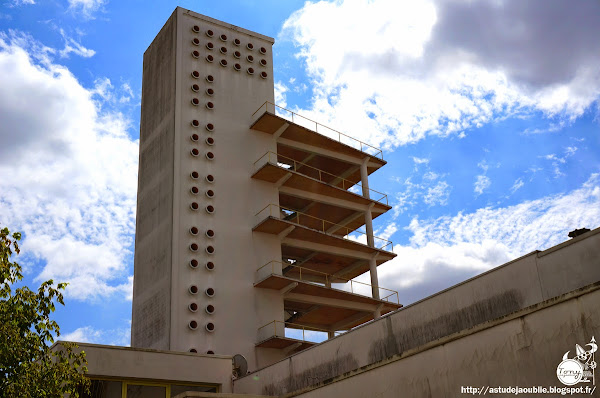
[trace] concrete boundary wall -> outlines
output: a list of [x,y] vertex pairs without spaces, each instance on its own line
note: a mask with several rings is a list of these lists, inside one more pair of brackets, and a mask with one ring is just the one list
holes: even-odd
[[355,370],[399,355],[445,337],[521,310],[539,303],[600,281],[600,228],[541,252],[531,253],[397,311],[377,321],[370,323],[255,372],[234,382],[234,392],[273,395],[281,395],[306,388]]

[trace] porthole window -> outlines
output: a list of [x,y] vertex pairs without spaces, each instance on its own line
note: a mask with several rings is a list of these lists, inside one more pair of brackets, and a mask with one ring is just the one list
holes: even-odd
[[248,62],[253,62],[254,59],[252,55],[248,55],[246,58]]
[[234,57],[239,59],[241,57],[241,53],[239,51],[235,51],[234,53]]
[[214,238],[215,234],[214,230],[210,229],[205,232],[206,237],[210,238]]
[[215,266],[216,265],[212,262],[207,262],[206,265],[206,269],[210,271],[214,270]]
[[193,142],[197,142],[199,139],[199,138],[198,134],[192,134],[190,137],[190,138]]
[[196,157],[197,155],[198,157],[199,153],[198,149],[194,148],[190,151],[190,152],[192,156]]
[[194,58],[199,58],[200,54],[198,51],[194,50],[195,51],[191,51],[193,52],[191,53]]
[[262,77],[260,78],[266,79],[268,75],[267,72],[263,72],[265,71],[261,72],[260,76]]
[[198,38],[194,38],[192,41],[193,45],[194,45],[198,46],[200,43],[199,39]]
[[212,198],[216,195],[215,194],[213,190],[207,190],[206,193],[205,193],[208,198]]
[[210,83],[213,83],[214,81],[214,77],[212,75],[208,75],[206,78],[206,81]]
[[205,290],[205,294],[209,297],[213,297],[215,295],[215,291],[214,289],[209,287]]
[[209,54],[210,55],[207,55],[205,59],[207,60],[205,61],[212,63],[214,61],[214,57],[213,56]]
[[223,60],[220,61],[220,65],[224,67],[228,66],[227,65],[227,61],[223,59]]
[[209,42],[206,44],[206,48],[210,50],[213,50],[214,46],[213,43]]
[[253,50],[254,46],[253,48],[253,44],[249,43],[248,43],[246,47],[248,48],[246,49]]
[[261,66],[265,66],[267,65],[267,61],[265,59],[261,59],[260,62]]
[[214,254],[215,250],[216,249],[212,246],[207,246],[205,250],[207,253],[208,254]]
[[210,146],[214,145],[214,141],[215,142],[213,138],[212,137],[208,137],[205,139],[205,143]]
[[197,251],[199,247],[198,244],[194,243],[191,243],[189,247],[192,252],[196,252]]
[[207,30],[206,32],[206,36],[211,37],[213,37],[214,33],[212,30]]
[[190,192],[194,195],[197,195],[199,191],[199,188],[195,186],[194,186],[190,188]]
[[200,73],[197,71],[192,71],[191,73],[192,77],[197,79],[198,78],[200,77]]
[[193,320],[191,321],[190,321],[188,325],[191,330],[196,330],[198,326],[197,322]]
[[237,71],[241,70],[241,65],[237,63],[234,65],[234,69]]
[[213,214],[215,210],[214,206],[210,205],[207,205],[205,209],[207,213],[212,214]]
[[194,269],[197,268],[199,264],[197,260],[193,259],[189,262],[190,267]]
[[236,38],[236,39],[233,40],[233,43],[237,46],[238,46],[242,43],[241,42],[240,40]]
[[260,53],[262,54],[266,54],[267,51],[265,47],[261,47],[260,49]]
[[206,130],[210,132],[214,131],[214,125],[212,123],[208,123],[205,128],[206,128]]
[[192,98],[191,103],[195,106],[199,105],[199,101],[198,98]]
[[200,205],[196,202],[192,202],[190,205],[190,208],[193,210],[198,210],[199,206]]
[[253,75],[254,73],[254,69],[250,67],[250,68],[247,69],[247,73],[250,75]]
[[207,331],[213,333],[215,329],[215,325],[211,322],[210,322],[206,324],[206,329]]
[[207,175],[206,178],[205,178],[208,183],[213,183],[214,181],[214,176],[212,175]]
[[199,233],[199,229],[196,227],[191,227],[189,231],[190,231],[190,234],[195,236],[196,235]]
[[198,305],[195,303],[191,303],[188,305],[188,309],[192,312],[196,312],[198,309]]
[[190,294],[194,294],[194,295],[198,293],[198,287],[195,285],[191,285],[188,290]]
[[196,171],[194,171],[190,173],[190,177],[193,179],[198,179],[199,177],[199,173]]
[[207,152],[206,154],[206,158],[209,160],[213,160],[215,156],[214,155],[212,152]]
[[200,124],[198,120],[192,120],[191,123],[192,126],[195,127],[199,127],[199,123]]
[[192,31],[195,33],[199,33],[200,31],[200,30],[199,26],[195,25],[192,27]]
[[194,83],[191,87],[192,91],[197,92],[201,89],[200,88],[199,85],[195,84]]
[[206,104],[206,108],[212,110],[214,108],[214,104],[211,102],[207,102]]
[[205,309],[208,314],[213,314],[215,311],[215,307],[212,305],[207,305]]
[[227,36],[225,34],[221,34],[220,36],[220,40],[224,42],[228,41],[227,40]]
[[221,53],[223,54],[227,54],[227,48],[225,47],[221,47],[220,50]]

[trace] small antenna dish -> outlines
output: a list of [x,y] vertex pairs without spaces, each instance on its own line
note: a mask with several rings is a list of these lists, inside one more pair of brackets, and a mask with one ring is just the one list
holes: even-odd
[[233,373],[235,377],[240,377],[245,376],[248,372],[248,366],[246,358],[242,355],[241,354],[237,354],[233,356]]

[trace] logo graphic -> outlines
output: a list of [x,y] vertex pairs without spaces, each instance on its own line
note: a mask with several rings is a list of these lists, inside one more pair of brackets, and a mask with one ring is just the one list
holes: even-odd
[[590,343],[585,345],[591,347],[588,351],[584,350],[580,345],[576,344],[576,356],[572,358],[569,358],[569,350],[564,354],[562,362],[557,366],[557,377],[564,385],[571,386],[580,383],[591,383],[595,386],[595,370],[597,366],[595,359],[595,353],[598,348],[594,337],[592,336]]

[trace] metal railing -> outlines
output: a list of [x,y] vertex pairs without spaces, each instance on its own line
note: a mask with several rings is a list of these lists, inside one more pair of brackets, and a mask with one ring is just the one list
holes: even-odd
[[[286,337],[309,342],[315,342],[308,339],[307,336],[311,332],[326,333],[330,332],[327,330],[286,322],[274,320],[259,328],[258,331],[258,341],[260,342],[272,337]],[[301,338],[294,336],[289,336],[295,334],[288,331],[286,336],[286,329],[295,329],[302,332]],[[325,341],[328,337],[322,336],[326,338],[320,341]],[[335,332],[337,335],[343,333],[339,332]],[[313,341],[315,336],[308,336],[313,337]]]
[[266,112],[270,112],[272,108],[272,114],[280,116],[292,122],[329,138],[335,139],[339,142],[360,150],[360,151],[379,158],[383,160],[382,150],[336,130],[323,125],[315,121],[300,115],[290,110],[277,105],[269,101],[265,101],[258,110],[253,113],[252,117],[262,109]]
[[[269,216],[291,222],[337,237],[341,237],[345,239],[360,243],[363,239],[365,245],[367,241],[367,237],[366,233],[361,231],[352,229],[338,224],[303,213],[296,211],[296,210],[273,204],[269,204],[255,214],[255,217],[265,218]],[[391,241],[373,235],[374,248],[390,251],[394,249]],[[338,231],[343,231],[343,234],[339,234]],[[352,236],[354,234],[359,236]]]
[[[307,280],[312,276],[317,275],[324,280],[324,285],[330,285],[334,283],[338,284],[342,283],[348,285],[351,293],[359,294],[372,297],[372,285],[366,283],[340,277],[329,274],[323,272],[292,264],[274,260],[265,264],[257,269],[257,274],[264,269],[268,272],[270,266],[271,270],[271,274],[284,276],[283,274],[283,270],[288,267],[294,267],[298,272],[299,276],[295,276],[292,278],[312,283],[316,282],[313,280]],[[400,304],[399,299],[398,292],[393,290],[381,287],[377,287],[380,292],[380,300]],[[365,291],[365,286],[370,294],[363,294],[358,291]],[[303,269],[305,278],[303,280]],[[381,293],[387,294],[384,297]]]
[[[356,186],[360,187],[362,193],[362,184],[359,182],[356,183],[301,162],[299,162],[291,158],[269,151],[254,162],[254,171],[263,166],[261,160],[265,159],[264,163],[270,163],[282,167],[281,165],[285,165],[289,166],[289,169],[318,180],[332,186],[346,190],[350,189]],[[387,195],[378,191],[371,189],[368,190],[374,194],[369,198],[381,203],[388,205],[388,200]],[[305,171],[307,167],[311,171]],[[300,167],[304,170],[299,171]]]

